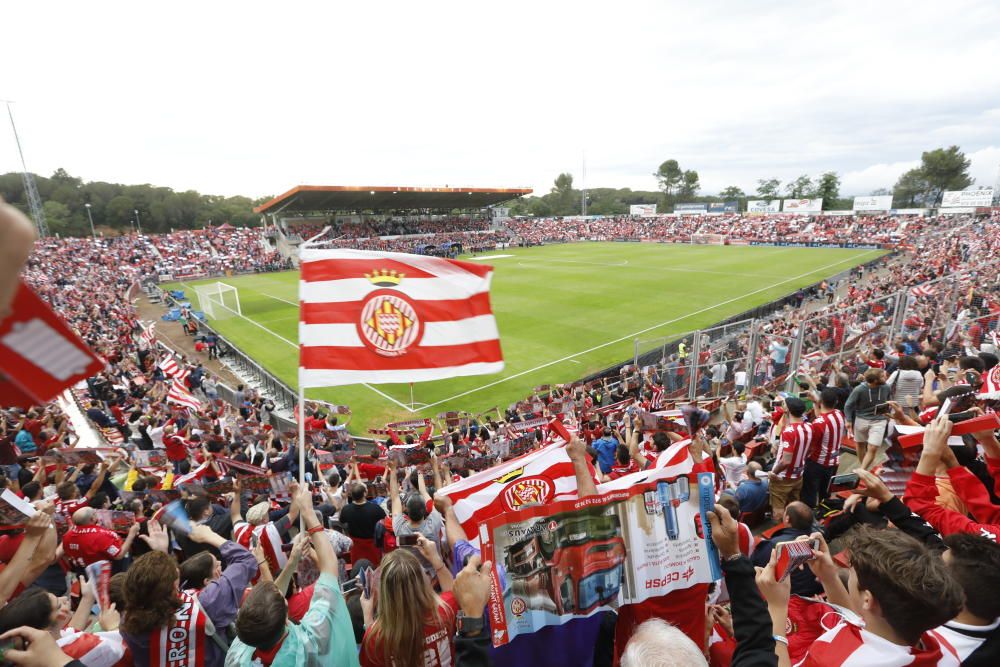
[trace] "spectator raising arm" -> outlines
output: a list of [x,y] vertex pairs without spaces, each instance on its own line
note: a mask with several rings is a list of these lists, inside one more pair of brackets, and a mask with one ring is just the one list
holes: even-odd
[[[28,520],[25,526],[25,536],[12,559],[0,574],[0,605],[6,604],[20,583],[29,586],[51,562],[54,555],[56,532],[49,513],[39,512]],[[50,549],[41,549],[40,545],[44,540],[52,543]],[[47,558],[45,554],[50,554]]]
[[918,466],[907,485],[904,500],[905,504],[931,524],[943,537],[962,531],[977,534],[997,542],[1000,535],[1000,525],[979,523],[964,515],[937,504],[937,489],[935,474],[937,467],[950,453],[945,451],[948,447],[947,441],[952,429],[951,421],[946,416],[935,418],[924,432],[924,446]]

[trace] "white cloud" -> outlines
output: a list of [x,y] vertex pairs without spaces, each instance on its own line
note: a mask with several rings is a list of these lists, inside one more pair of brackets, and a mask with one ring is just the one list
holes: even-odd
[[[733,184],[752,190],[757,177],[789,178],[836,169],[860,193],[883,186],[924,150],[956,143],[973,156],[976,178],[992,184],[990,161],[1000,141],[1000,70],[993,65],[1000,48],[1000,5],[986,0],[859,3],[825,2],[532,2],[513,0],[499,5],[451,1],[434,3],[106,2],[15,2],[3,10],[8,31],[0,46],[6,67],[0,97],[13,99],[30,168],[45,174],[60,166],[87,179],[144,182],[216,193],[259,195],[281,192],[298,183],[529,186],[545,192],[558,172],[569,170],[579,178],[582,151],[587,151],[588,184],[652,189],[655,166],[671,156],[701,173],[705,193]],[[0,173],[19,168],[13,143],[5,127],[0,132]]]

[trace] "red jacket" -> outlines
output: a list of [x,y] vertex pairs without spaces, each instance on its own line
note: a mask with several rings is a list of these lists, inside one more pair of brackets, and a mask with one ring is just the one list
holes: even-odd
[[[908,507],[919,515],[943,536],[961,532],[978,534],[996,542],[1000,536],[1000,523],[980,523],[954,511],[936,504],[937,490],[935,477],[914,472],[906,488],[903,500]],[[955,487],[955,493],[968,505],[971,499],[970,512],[977,506],[980,512],[984,510],[974,496],[967,497],[967,481],[958,473],[960,485]],[[975,480],[979,487],[985,494],[985,490],[979,481]]]

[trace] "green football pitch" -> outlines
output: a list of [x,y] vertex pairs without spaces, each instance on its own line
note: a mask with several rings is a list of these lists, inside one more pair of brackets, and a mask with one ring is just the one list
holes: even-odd
[[[359,385],[308,391],[306,396],[352,407],[352,430],[358,432],[400,419],[429,416],[448,410],[480,412],[525,398],[536,385],[569,382],[633,357],[634,339],[677,335],[710,325],[884,254],[877,250],[743,246],[716,246],[590,242],[496,251],[479,259],[495,267],[491,296],[506,364],[503,373],[413,384],[412,398],[409,384]],[[298,272],[291,271],[221,279],[238,290],[242,317],[233,316],[210,322],[221,334],[290,386],[297,387]],[[194,285],[217,281],[213,279],[169,286],[186,291],[186,297],[198,308]]]

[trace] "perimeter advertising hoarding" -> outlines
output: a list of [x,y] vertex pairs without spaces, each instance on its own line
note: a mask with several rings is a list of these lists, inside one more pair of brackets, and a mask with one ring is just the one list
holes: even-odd
[[774,199],[772,200],[749,200],[747,203],[747,213],[753,215],[760,215],[776,213],[780,212],[781,200]]
[[703,213],[707,211],[707,204],[703,203],[680,203],[674,205],[674,213],[691,214]]
[[820,213],[822,210],[822,198],[814,199],[787,199],[783,200],[783,212],[796,213]]
[[713,213],[735,213],[739,211],[738,202],[731,201],[729,202],[718,202],[710,203],[708,207],[708,212]]
[[718,556],[709,534],[701,535],[695,520],[708,527],[707,513],[714,503],[714,476],[710,473],[695,473],[654,480],[642,475],[643,482],[600,495],[528,507],[494,517],[479,527],[483,561],[494,562],[489,610],[493,646],[505,645],[516,637],[571,620],[721,578]]
[[887,211],[892,209],[892,195],[885,195],[883,196],[863,196],[854,198],[853,203],[852,210],[857,211]]
[[634,216],[647,217],[656,216],[657,204],[638,204],[636,205],[630,205],[630,215]]
[[942,196],[941,208],[991,206],[994,192],[992,188],[969,191],[945,191]]

